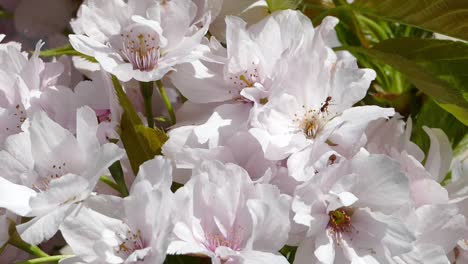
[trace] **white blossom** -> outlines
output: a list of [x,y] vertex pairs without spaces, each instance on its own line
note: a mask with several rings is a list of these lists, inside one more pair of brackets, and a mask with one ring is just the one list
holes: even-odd
[[77,19],[73,20],[71,24],[75,34],[70,35],[70,42],[76,50],[93,57],[100,63],[105,70],[115,75],[122,81],[128,81],[132,79],[145,82],[159,80],[177,64],[194,60],[200,55],[203,48],[200,43],[207,30],[207,27],[198,29],[194,22],[197,9],[195,4],[189,0],[156,1],[144,0],[131,0],[127,3],[122,0],[87,0],[80,8]]
[[[206,161],[195,170],[191,180],[183,187],[176,192],[177,205],[180,209],[176,218],[174,233],[176,238],[171,242],[168,252],[179,254],[200,254],[210,257],[214,263],[247,263],[251,262],[264,263],[288,263],[286,259],[277,252],[287,240],[289,228],[289,200],[287,196],[281,195],[276,187],[268,184],[253,184],[248,175],[243,169],[233,164],[224,165],[218,162],[210,162]],[[275,239],[271,239],[271,234],[275,234]]]
[[32,220],[18,226],[18,231],[23,239],[33,244],[38,244],[54,235],[67,215],[73,211],[77,204],[86,199],[94,189],[101,174],[114,162],[123,156],[122,150],[113,144],[100,145],[96,137],[97,121],[94,112],[89,108],[85,107],[78,110],[77,115],[77,137],[51,120],[44,112],[37,112],[33,117],[29,127],[26,131],[8,138],[5,145],[5,150],[0,153],[1,160],[0,165],[2,169],[0,206],[22,216],[34,217]]

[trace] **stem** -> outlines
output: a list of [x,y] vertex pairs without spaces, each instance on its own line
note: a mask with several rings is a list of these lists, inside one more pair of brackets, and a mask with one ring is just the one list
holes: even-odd
[[159,79],[157,82],[159,92],[168,111],[170,116],[171,121],[171,125],[177,124],[176,123],[176,118],[174,110],[166,92],[166,91],[161,81]]
[[1,255],[7,246],[9,244],[5,243],[0,249],[0,255]]
[[58,255],[54,256],[44,257],[34,259],[26,260],[28,261],[15,262],[15,264],[38,264],[43,263],[56,262],[60,260],[72,257],[74,257],[74,255]]
[[101,176],[100,179],[100,181],[104,183],[116,191],[120,193],[120,189],[119,187],[113,180],[106,176]]
[[109,171],[110,171],[113,178],[118,186],[119,190],[123,197],[125,197],[129,195],[129,192],[125,182],[123,171],[120,161],[117,161],[109,167]]
[[346,0],[333,0],[333,2],[335,5],[336,6],[344,6],[349,5]]
[[21,239],[16,229],[15,223],[11,222],[9,230],[9,233],[10,237],[8,243],[32,255],[34,255],[38,257],[49,257],[49,255],[43,251],[38,247],[30,244]]
[[308,9],[312,9],[317,10],[324,11],[330,8],[320,4],[314,4],[304,3],[303,6],[303,10],[301,11],[304,11]]
[[152,98],[153,94],[154,84],[153,82],[140,82],[140,88],[144,101],[145,111],[147,119],[148,127],[153,128],[154,128],[154,119],[152,107]]
[[354,33],[356,34],[363,47],[368,48],[370,47],[370,44],[363,32],[362,29],[360,22],[359,22],[355,12],[351,9],[349,11],[349,18],[351,23],[351,27],[354,29]]
[[403,82],[403,77],[400,72],[395,71],[393,75],[394,77],[395,82],[395,86],[394,88],[395,92],[400,94],[404,91]]
[[370,29],[375,33],[379,40],[381,40],[381,41],[389,38],[385,31],[375,22],[373,20],[366,17],[362,15],[358,15],[358,19],[362,22],[366,24],[369,28]]

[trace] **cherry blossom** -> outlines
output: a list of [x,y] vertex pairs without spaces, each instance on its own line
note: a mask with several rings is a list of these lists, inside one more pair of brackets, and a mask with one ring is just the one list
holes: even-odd
[[[267,158],[274,160],[282,160],[316,142],[328,142],[340,153],[347,156],[351,156],[358,151],[364,136],[364,132],[369,122],[384,117],[393,116],[394,109],[386,109],[374,106],[365,106],[351,107],[357,102],[364,97],[371,81],[375,78],[375,72],[369,69],[359,69],[353,56],[346,52],[335,53],[329,45],[330,33],[338,22],[335,18],[325,18],[317,31],[311,30],[310,35],[298,49],[290,53],[284,63],[283,76],[274,81],[271,94],[267,103],[255,113],[250,131],[255,138],[260,142]],[[306,52],[310,52],[310,56],[302,56]]]
[[308,227],[303,241],[299,246],[296,256],[295,263],[309,263],[312,259],[320,263],[350,263],[359,262],[382,263],[389,262],[394,257],[408,252],[412,249],[411,244],[415,239],[402,220],[392,214],[405,204],[409,198],[408,181],[404,174],[399,171],[399,164],[382,155],[369,155],[365,153],[360,153],[352,159],[342,163],[338,166],[324,170],[296,189],[295,197],[292,208],[295,213],[294,222]]
[[54,83],[63,70],[63,66],[59,62],[45,63],[39,58],[39,52],[44,43],[39,41],[32,56],[28,58],[27,54],[21,51],[20,43],[10,42],[4,44],[0,44],[0,53],[1,61],[4,62],[0,68],[0,80],[1,84],[0,89],[2,96],[0,100],[0,145],[8,136],[22,131],[21,127],[23,123],[28,117],[28,113],[32,113],[40,109],[44,103],[40,101],[41,95],[48,87]]
[[[169,189],[172,176],[172,167],[168,161],[159,158],[148,161],[141,166],[140,171],[132,187],[130,196],[123,199],[118,198],[111,202],[105,197],[92,203],[92,209],[83,208],[75,215],[65,221],[61,230],[66,240],[78,257],[65,260],[62,263],[158,263],[163,263],[169,242],[169,236],[171,232],[172,222],[171,218],[173,209],[172,194]],[[110,206],[121,209],[110,214],[108,210],[98,211]]]
[[[199,56],[204,48],[200,44],[202,38],[206,32],[208,28],[197,29],[193,21],[195,17],[197,8],[192,1],[186,0],[160,1],[151,1],[147,0],[141,1],[132,0],[127,3],[121,0],[106,1],[102,0],[87,0],[80,8],[78,16],[72,23],[75,34],[70,35],[70,42],[76,50],[93,57],[100,63],[105,70],[115,75],[122,81],[127,81],[134,79],[145,82],[159,80],[177,64],[194,60]],[[114,15],[111,17],[101,16],[102,12]]]
[[[189,182],[175,193],[177,205],[183,208],[176,217],[174,232],[176,237],[169,247],[168,253],[185,254],[200,254],[210,257],[214,263],[223,263],[227,261],[231,263],[257,262],[264,263],[287,263],[287,259],[275,252],[280,249],[287,239],[289,228],[289,197],[280,194],[277,188],[268,184],[253,184],[248,175],[242,168],[233,164],[224,165],[218,162],[207,162],[195,169],[194,174]],[[275,233],[276,240],[269,239],[271,233]]]
[[77,134],[76,138],[70,132],[51,120],[44,112],[38,112],[33,116],[29,127],[26,131],[8,138],[5,146],[5,150],[1,152],[1,166],[3,171],[0,186],[2,194],[0,200],[1,206],[21,216],[35,217],[30,221],[17,227],[23,239],[33,244],[37,244],[53,236],[64,219],[73,211],[77,204],[86,199],[94,189],[101,174],[115,161],[123,156],[122,150],[113,144],[100,145],[96,137],[97,121],[94,112],[89,108],[85,107],[77,110]]
[[[409,21],[416,14],[409,12],[402,21],[388,10],[391,20],[375,18],[374,12],[382,7],[350,1],[248,0],[49,0],[39,3],[31,0],[11,1],[0,1],[0,52],[0,263],[121,264],[203,263],[226,264],[386,263],[399,264],[464,264],[468,262],[468,137],[464,135],[462,71],[455,71],[456,54],[465,48],[462,43],[430,39],[431,29],[463,39],[463,33],[447,30],[447,26]],[[411,41],[411,54],[396,44]],[[444,45],[454,47],[449,53],[440,51]],[[452,18],[461,8],[450,6]],[[15,27],[23,33],[11,33]]]

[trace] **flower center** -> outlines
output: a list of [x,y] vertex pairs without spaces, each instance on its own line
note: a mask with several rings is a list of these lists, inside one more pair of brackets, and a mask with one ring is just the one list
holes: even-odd
[[[312,109],[310,110],[306,110],[301,119],[299,114],[294,114],[293,122],[298,123],[298,129],[303,132],[308,139],[313,139],[317,137],[317,136],[323,128],[327,120],[325,116],[320,112]],[[302,107],[305,109],[305,106]]]
[[248,69],[244,71],[233,74],[228,74],[228,80],[231,85],[231,89],[228,92],[233,95],[235,100],[250,102],[250,101],[239,94],[245,88],[254,87],[255,83],[263,83],[259,72],[258,65],[252,62],[252,66]]
[[311,139],[315,138],[318,133],[320,126],[316,119],[312,119],[308,120],[305,120],[302,126],[303,131],[307,138]]
[[133,65],[133,70],[150,71],[157,67],[160,56],[159,36],[156,32],[147,26],[143,25],[131,25],[121,34],[123,45],[121,52],[126,60]]
[[215,252],[217,248],[223,246],[223,247],[227,247],[235,251],[240,251],[242,248],[242,238],[236,233],[232,231],[228,233],[227,237],[224,236],[220,234],[206,234],[205,236],[206,242],[205,240],[205,245],[207,249],[213,252]]
[[33,185],[32,183],[32,188],[39,192],[43,192],[48,190],[49,189],[49,185],[52,180],[57,179],[61,177],[69,172],[66,162],[60,162],[50,165],[50,166],[47,171],[43,174],[42,173],[43,176],[38,179]]
[[337,209],[337,210],[329,212],[329,215],[330,219],[328,225],[328,227],[335,233],[351,232],[351,216],[352,215],[350,211],[345,209]]
[[96,115],[99,124],[105,122],[111,122],[111,113],[110,109],[99,109],[95,110]]
[[319,109],[308,109],[305,105],[301,106],[304,112],[301,114],[294,114],[293,121],[298,124],[299,129],[303,132],[308,139],[312,139],[316,138],[318,134],[322,131],[326,124],[334,116],[329,112],[328,108],[332,99],[329,95],[321,105]]
[[117,254],[124,257],[125,258],[127,257],[134,252],[138,250],[146,248],[144,240],[143,240],[141,235],[141,231],[139,229],[136,233],[129,230],[128,230],[126,235],[122,242],[118,246],[116,250]]

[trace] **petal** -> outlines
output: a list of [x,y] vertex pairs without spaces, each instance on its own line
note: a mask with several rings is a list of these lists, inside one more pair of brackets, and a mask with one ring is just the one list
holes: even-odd
[[17,230],[23,240],[33,245],[37,245],[50,238],[55,235],[67,215],[74,209],[74,205],[67,205],[56,209],[45,215],[33,218],[33,219],[23,224],[17,226]]
[[5,208],[19,215],[24,216],[28,215],[31,211],[31,208],[29,202],[31,198],[35,197],[36,192],[31,189],[24,186],[12,183],[0,177],[0,208]]
[[[117,236],[117,233],[125,234],[126,230],[122,221],[108,217],[87,208],[80,208],[64,221],[60,229],[66,241],[71,247],[75,254],[84,258],[94,258],[108,254],[114,254],[111,243],[106,245],[106,240],[115,240]],[[103,252],[97,252],[101,250]]]
[[[81,5],[77,15],[77,19],[71,21],[71,25],[75,33],[81,34],[85,34],[94,39],[95,39],[103,44],[109,37],[120,33],[122,26],[128,23],[129,17],[129,11],[125,2],[121,0],[104,1],[98,0],[89,0]],[[104,14],[113,14],[111,17]]]
[[306,264],[317,263],[317,260],[313,250],[314,249],[316,248],[315,239],[310,237],[306,237],[299,246],[297,250],[295,255],[294,264]]
[[89,182],[83,177],[71,174],[67,174],[57,179],[51,180],[46,191],[38,193],[35,197],[31,198],[30,203],[32,210],[31,214],[34,216],[39,216],[47,214],[57,208],[70,204],[81,201],[91,193],[92,189],[89,188]]
[[90,188],[93,190],[98,181],[100,176],[115,162],[121,159],[125,154],[125,152],[115,144],[108,143],[103,145],[102,145],[100,149],[96,152],[94,157],[90,157],[90,160],[88,160],[86,171],[81,174],[89,180]]
[[98,124],[95,111],[89,107],[85,106],[78,109],[77,112],[77,139],[78,143],[83,150],[87,153],[94,153],[98,149],[100,145],[96,135],[98,127]]
[[348,244],[355,250],[356,250],[358,255],[368,255],[381,258],[384,258],[383,249],[386,249],[391,256],[396,256],[408,252],[412,249],[412,242],[415,241],[415,238],[402,221],[394,216],[390,216],[377,212],[371,212],[368,208],[355,210],[352,217],[353,227],[356,231],[347,240]]
[[[154,157],[154,159],[147,161],[141,165],[139,170],[138,175],[133,184],[134,185],[142,181],[146,181],[150,182],[153,188],[161,190],[169,190],[172,184],[172,169],[173,169],[171,161],[161,156]],[[133,186],[131,192],[129,193],[133,193]]]
[[197,62],[182,64],[176,67],[176,71],[172,72],[169,76],[174,85],[181,91],[181,93],[191,101],[197,103],[202,103],[221,102],[229,100],[233,98],[233,94],[229,93],[230,89],[222,77],[224,73],[222,64],[208,63],[204,63],[200,61],[195,61]]
[[289,263],[287,259],[285,257],[278,253],[274,254],[274,253],[258,251],[252,251],[254,250],[250,251],[243,251],[240,253],[240,257],[244,260],[240,263],[251,264],[267,264],[265,263],[274,264],[287,264]]
[[327,231],[323,232],[321,232],[318,236],[315,242],[316,243],[315,248],[314,254],[321,263],[326,264],[333,264],[335,259],[335,245],[333,240],[327,233]]
[[97,53],[112,53],[115,51],[114,50],[103,44],[89,37],[82,35],[75,35],[71,34],[73,35],[69,35],[70,44],[74,47],[73,48],[81,53],[91,56],[95,57]]
[[424,126],[423,128],[430,138],[431,143],[425,165],[426,170],[432,175],[433,179],[439,182],[442,182],[450,168],[451,163],[452,159],[452,151],[451,144],[446,134],[440,129],[431,129]]
[[400,164],[384,155],[372,155],[368,157],[363,156],[354,158],[351,162],[351,165],[353,174],[346,175],[340,178],[332,188],[333,193],[340,193],[345,191],[350,192],[359,199],[355,206],[374,208],[384,212],[392,212],[408,202],[410,197],[408,178],[400,171]]
[[[252,199],[247,202],[247,206],[252,217],[253,221],[253,248],[257,250],[268,251],[270,252],[280,250],[286,242],[288,238],[288,233],[290,229],[289,214],[290,203],[286,197],[286,196],[280,194],[279,190],[274,186],[265,184],[256,184],[257,193],[260,194],[262,199]],[[271,234],[275,234],[275,239],[271,239]],[[275,219],[275,221],[271,221],[271,219]]]
[[341,116],[335,118],[327,124],[325,129],[328,130],[333,129],[339,125],[343,124],[333,132],[329,139],[332,143],[336,145],[337,152],[347,157],[351,157],[362,147],[361,140],[368,125],[372,121],[381,118],[386,118],[395,114],[394,109],[387,108],[383,108],[376,106],[360,106],[350,108],[344,111]]

